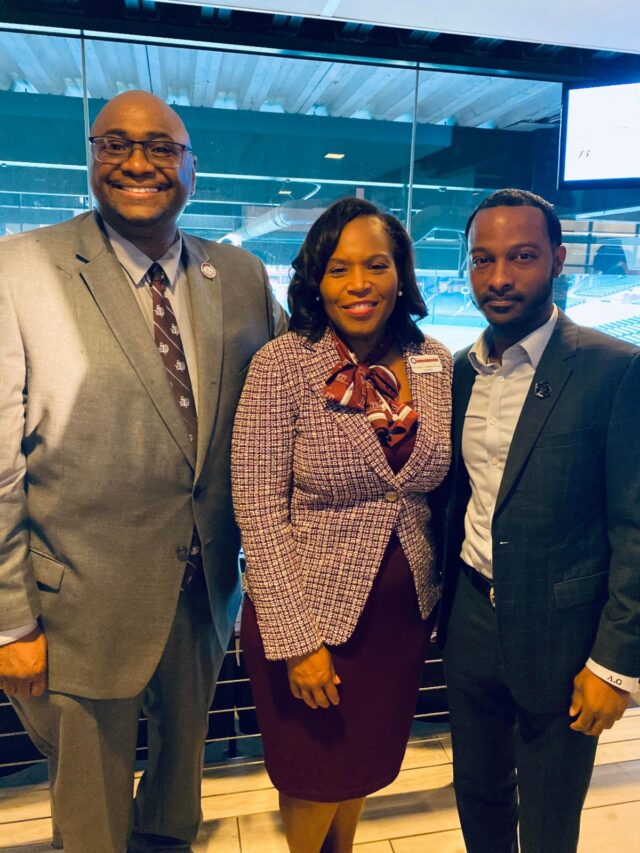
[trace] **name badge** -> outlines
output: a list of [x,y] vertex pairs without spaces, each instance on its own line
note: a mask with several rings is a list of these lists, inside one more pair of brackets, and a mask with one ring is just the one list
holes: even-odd
[[409,364],[412,372],[417,374],[434,373],[442,372],[443,368],[440,360],[437,355],[432,355],[426,354],[424,355],[409,356]]

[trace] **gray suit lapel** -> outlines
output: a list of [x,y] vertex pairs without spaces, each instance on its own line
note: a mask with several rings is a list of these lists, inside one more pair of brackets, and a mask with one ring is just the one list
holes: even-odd
[[[572,368],[569,359],[575,354],[577,342],[578,327],[561,312],[555,329],[543,354],[526,397],[511,443],[496,503],[494,515],[498,513],[503,503],[507,498],[522,468],[526,462],[545,423],[561,396],[564,387],[572,372]],[[548,383],[551,393],[544,398],[535,394],[536,383]]]
[[171,391],[164,367],[127,279],[94,217],[87,217],[80,227],[77,271],[91,292],[100,311],[131,365],[148,393],[162,420],[191,465],[195,468],[195,448],[191,447],[186,429]]
[[[196,479],[200,472],[210,443],[219,401],[223,351],[222,288],[221,273],[211,262],[201,243],[187,235],[183,235],[185,251],[183,257],[187,274],[192,312],[193,329],[195,339],[198,376],[198,437]],[[212,275],[215,270],[215,278],[207,278],[202,273],[202,265],[207,263]]]

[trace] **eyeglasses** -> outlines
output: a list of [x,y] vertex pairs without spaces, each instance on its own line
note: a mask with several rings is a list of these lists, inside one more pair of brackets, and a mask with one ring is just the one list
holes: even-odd
[[111,136],[98,136],[89,138],[96,161],[111,164],[120,164],[126,162],[131,156],[134,145],[140,145],[148,162],[153,166],[175,168],[182,164],[185,150],[191,152],[193,148],[180,143],[163,139],[144,140],[132,140],[127,138]]

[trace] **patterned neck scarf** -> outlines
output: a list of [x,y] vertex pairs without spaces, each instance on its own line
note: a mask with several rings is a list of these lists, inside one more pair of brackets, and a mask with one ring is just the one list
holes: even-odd
[[398,399],[400,387],[397,377],[388,367],[373,362],[384,357],[391,347],[391,341],[385,339],[372,350],[361,363],[334,331],[329,329],[340,360],[334,367],[325,384],[324,397],[342,406],[365,413],[382,445],[391,447],[405,439],[418,419],[418,414],[407,404]]

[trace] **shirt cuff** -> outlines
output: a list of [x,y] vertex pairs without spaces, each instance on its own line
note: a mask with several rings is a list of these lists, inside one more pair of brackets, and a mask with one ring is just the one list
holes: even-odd
[[585,666],[594,674],[608,683],[626,692],[633,693],[639,689],[640,683],[638,678],[631,677],[622,675],[604,667],[589,658]]
[[6,645],[22,638],[28,634],[36,628],[38,624],[35,620],[29,623],[18,627],[0,632],[0,646]]

